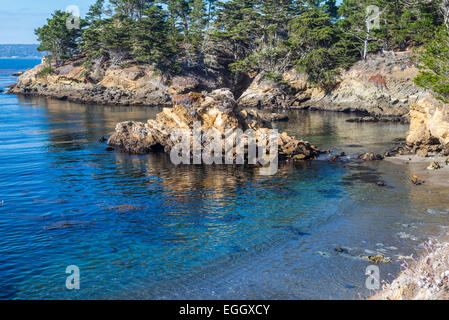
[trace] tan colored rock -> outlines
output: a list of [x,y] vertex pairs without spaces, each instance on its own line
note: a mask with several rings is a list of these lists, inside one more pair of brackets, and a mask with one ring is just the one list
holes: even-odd
[[101,104],[134,105],[163,106],[172,106],[171,98],[179,93],[187,92],[200,87],[205,90],[211,90],[224,86],[223,79],[209,75],[186,73],[172,77],[165,76],[158,70],[151,66],[137,65],[132,61],[128,61],[121,66],[110,65],[110,61],[100,60],[94,64],[93,70],[88,71],[84,69],[82,57],[77,57],[58,67],[52,66],[53,72],[39,77],[39,72],[49,65],[43,63],[25,72],[18,78],[17,83],[9,92],[16,94],[30,94],[61,98],[68,100]]
[[426,95],[425,90],[417,86],[413,81],[419,71],[415,65],[410,59],[413,54],[411,51],[397,52],[393,55],[387,54],[371,54],[366,61],[359,61],[347,70],[342,70],[333,87],[324,89],[314,86],[307,82],[307,76],[303,73],[299,73],[294,69],[287,70],[282,76],[283,84],[276,84],[267,80],[260,74],[256,76],[250,86],[242,95],[239,100],[240,105],[252,107],[284,107],[305,108],[334,111],[360,111],[369,113],[371,116],[396,117],[404,121],[408,121],[409,109],[409,103],[414,103],[421,97]]
[[[214,129],[223,138],[228,130],[238,130],[245,131],[253,128],[258,145],[264,143],[269,144],[266,139],[258,139],[264,135],[268,135],[268,128],[258,113],[254,111],[247,112],[238,106],[231,92],[226,89],[220,89],[212,92],[206,96],[195,93],[174,97],[174,104],[172,108],[164,108],[162,112],[157,115],[155,120],[149,120],[146,124],[132,121],[120,123],[116,126],[116,130],[107,143],[111,146],[116,147],[127,153],[143,154],[163,149],[168,153],[174,146],[171,135],[174,130],[181,129],[192,130],[198,122],[202,133]],[[318,148],[307,142],[289,136],[284,132],[278,139],[278,153],[281,159],[307,160],[315,158],[320,152]],[[204,142],[200,147],[204,150]]]
[[385,263],[390,263],[391,261],[391,259],[387,257],[385,257],[381,254],[377,254],[379,255],[372,256],[368,256],[368,260],[371,262],[378,264]]
[[426,169],[431,170],[437,170],[441,169],[441,165],[437,162],[431,162],[428,168]]
[[428,157],[429,155],[428,150],[426,149],[419,149],[416,154],[418,155],[416,156],[423,157]]
[[449,106],[437,100],[430,95],[425,98],[420,100],[414,104],[411,105],[410,118],[411,118],[410,129],[407,135],[407,145],[431,145],[440,144],[444,146],[449,146]]
[[252,108],[256,107],[260,108],[275,107],[279,107],[288,104],[287,100],[286,102],[287,97],[281,86],[266,78],[263,74],[258,74],[255,78],[245,92],[241,96],[238,100],[239,105],[243,107],[248,107]]
[[373,161],[382,160],[385,158],[382,155],[370,152],[364,154],[362,154],[358,156],[358,160],[365,161]]

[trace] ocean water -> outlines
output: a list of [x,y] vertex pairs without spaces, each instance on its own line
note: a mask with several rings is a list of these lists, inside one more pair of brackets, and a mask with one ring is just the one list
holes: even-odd
[[[160,112],[159,108],[85,105],[43,98],[0,94],[0,299],[359,299],[372,293],[365,287],[367,262],[359,256],[381,253],[391,258],[392,263],[379,266],[382,281],[390,281],[400,270],[399,256],[416,255],[419,244],[428,237],[440,234],[445,228],[449,211],[449,200],[447,190],[426,186],[416,187],[410,181],[411,172],[406,167],[384,162],[362,164],[353,162],[331,163],[321,159],[296,165],[281,165],[277,174],[270,177],[261,176],[253,168],[228,166],[174,166],[164,154],[137,156],[106,151],[106,145],[98,141],[98,137],[112,133],[117,122],[129,120],[145,121]],[[350,157],[365,151],[383,151],[394,144],[394,139],[404,137],[407,127],[399,124],[358,124],[345,122],[354,115],[322,112],[289,111],[290,122],[275,124],[278,128],[334,152],[346,152]],[[0,60],[0,89],[16,81],[13,72],[31,67],[40,62],[35,60]],[[66,267],[78,265],[81,275],[80,290],[66,289]],[[386,181],[386,188],[375,185],[378,180]]]

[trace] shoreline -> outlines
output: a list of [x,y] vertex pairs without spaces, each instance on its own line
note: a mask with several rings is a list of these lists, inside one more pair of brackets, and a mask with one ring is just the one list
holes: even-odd
[[[429,258],[436,259],[445,258],[445,262],[449,256],[449,235],[446,234],[439,238],[441,242],[434,245],[432,253],[432,257],[422,254],[423,250],[419,247],[420,259],[404,272],[401,271],[391,285],[369,299],[401,299],[426,298],[430,299],[438,297],[427,289],[423,292],[415,293],[407,291],[409,287],[413,288],[417,287],[414,280],[419,278],[426,269],[422,267]],[[399,164],[404,166],[402,170],[407,171],[406,167],[415,175],[421,180],[425,181],[423,188],[432,185],[442,187],[449,187],[449,167],[444,164],[446,157],[435,156],[424,158],[413,155],[402,155],[384,159],[387,161]],[[56,100],[67,100],[83,104],[93,103],[104,105],[115,105],[106,100],[101,103],[97,101],[88,102],[81,100],[73,100],[65,96],[60,98],[38,93],[15,93],[16,95],[29,96],[38,96]],[[359,110],[338,110],[331,107],[325,109],[321,109],[312,107],[306,108],[296,108],[292,107],[291,109],[308,109],[312,111],[340,112],[344,113],[355,112]],[[428,165],[434,161],[439,162],[444,167],[435,171],[427,170]],[[131,106],[146,106],[141,104],[131,104]]]
[[[382,289],[372,296],[367,300],[449,300],[449,233],[446,229],[438,236],[420,244],[423,248],[417,248],[418,253],[418,257],[409,264],[404,262],[403,266],[404,268],[391,283],[383,285]],[[445,188],[449,188],[449,165],[444,164],[448,157],[444,157],[437,155],[425,158],[414,155],[401,155],[384,159],[390,162],[408,167],[413,175],[421,181],[422,187],[433,186]],[[428,170],[429,164],[433,162],[438,162],[443,168],[436,170]]]
[[[445,164],[446,159],[449,159],[449,157],[442,156],[438,155],[427,157],[420,157],[416,155],[396,155],[398,156],[384,158],[385,160],[393,163],[400,164],[407,166],[410,170],[419,180],[424,182],[424,186],[426,184],[449,188],[449,165]],[[427,169],[432,162],[436,162],[440,164],[441,168],[437,170],[429,170]]]

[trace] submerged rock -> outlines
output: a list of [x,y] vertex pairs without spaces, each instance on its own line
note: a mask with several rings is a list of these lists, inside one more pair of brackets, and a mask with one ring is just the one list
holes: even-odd
[[403,124],[408,123],[408,119],[401,117],[380,117],[370,116],[366,116],[364,117],[360,117],[348,119],[347,118],[346,122],[353,123],[376,123],[380,122],[387,123],[401,123]]
[[[259,115],[263,121],[270,122],[284,121],[288,121],[289,117],[285,114],[275,113],[259,113]],[[253,109],[252,112],[255,112]]]
[[411,180],[414,185],[422,185],[424,182],[425,181],[421,181],[417,176],[413,176]]
[[384,158],[382,155],[370,152],[364,154],[362,154],[358,156],[358,160],[365,161],[374,161],[383,160]]
[[[240,131],[253,130],[259,147],[262,142],[261,138],[269,135],[270,124],[261,117],[259,113],[254,110],[247,111],[239,107],[231,91],[227,89],[219,89],[207,94],[191,93],[174,97],[172,108],[164,108],[162,112],[157,115],[155,120],[149,120],[145,123],[129,121],[117,124],[115,132],[108,140],[108,144],[118,148],[127,153],[142,154],[163,150],[169,153],[179,141],[173,138],[173,133],[180,129],[189,132],[197,130],[203,135],[207,132],[214,131],[219,139],[223,139],[229,130],[236,132]],[[318,148],[305,141],[296,139],[283,132],[278,137],[278,152],[280,159],[305,160],[314,158],[321,152]],[[189,138],[191,147],[195,141],[202,152],[208,148],[207,141],[203,141],[199,142]],[[231,156],[235,157],[237,147],[241,148],[244,141],[240,141],[239,145],[234,147]],[[226,151],[223,143],[221,147],[222,155]],[[245,154],[248,148],[244,144]],[[194,157],[191,152],[190,157]]]
[[386,263],[390,263],[391,261],[391,259],[382,255],[383,254],[378,254],[374,256],[369,256],[367,257],[369,261],[377,264]]
[[431,163],[427,169],[430,170],[438,170],[442,168],[440,164],[437,162],[431,162]]

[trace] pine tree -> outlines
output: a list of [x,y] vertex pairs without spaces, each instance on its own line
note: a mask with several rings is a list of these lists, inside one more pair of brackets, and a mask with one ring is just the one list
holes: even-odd
[[290,24],[290,35],[289,42],[290,50],[295,53],[295,57],[297,60],[296,65],[298,69],[305,72],[308,76],[308,80],[313,84],[318,84],[324,86],[332,84],[338,71],[336,70],[340,65],[339,60],[335,57],[342,53],[335,48],[338,41],[338,35],[336,30],[333,25],[332,20],[327,7],[323,7],[309,6],[307,10],[298,17],[292,20]]
[[[81,28],[67,28],[67,22],[71,17],[70,13],[64,12],[58,10],[52,14],[51,18],[47,19],[47,24],[35,30],[40,45],[38,48],[39,51],[49,51],[48,59],[55,62],[56,66],[60,65],[62,61],[75,55],[78,53],[78,45],[77,43],[81,34]],[[79,21],[83,24],[85,22]]]
[[435,93],[437,98],[446,103],[449,103],[449,22],[449,0],[442,0],[437,3],[439,7],[438,13],[442,22],[436,34],[431,41],[429,41],[418,57],[419,62],[421,63],[419,67],[421,70],[420,74],[414,80],[417,85],[431,90]]
[[379,50],[382,46],[380,39],[377,35],[385,31],[381,30],[385,25],[380,22],[384,19],[383,15],[386,9],[386,2],[383,0],[344,0],[339,8],[339,14],[344,18],[338,22],[339,29],[346,34],[345,37],[346,46],[350,46],[358,50],[362,59],[366,59],[369,52]]
[[132,54],[138,62],[157,65],[160,68],[164,69],[172,65],[175,53],[169,45],[167,39],[169,30],[169,26],[167,22],[167,16],[160,6],[151,6],[142,12],[142,16],[136,24],[133,33],[133,47]]

